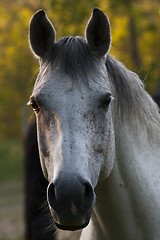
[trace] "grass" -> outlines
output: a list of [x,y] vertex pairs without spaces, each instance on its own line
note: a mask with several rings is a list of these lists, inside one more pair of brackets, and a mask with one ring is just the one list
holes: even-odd
[[23,198],[24,200],[23,191],[23,176],[22,145],[20,141],[9,141],[0,143],[0,240],[24,240],[24,229],[23,208]]

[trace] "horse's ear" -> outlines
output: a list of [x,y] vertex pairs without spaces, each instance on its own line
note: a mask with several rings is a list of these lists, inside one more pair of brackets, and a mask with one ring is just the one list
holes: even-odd
[[108,51],[111,43],[111,39],[110,24],[108,19],[106,15],[102,11],[97,8],[96,7],[93,11],[93,13],[87,25],[86,30],[86,36],[90,49],[94,52],[99,56],[101,57],[105,55]]
[[44,11],[42,10],[37,11],[32,17],[30,22],[29,35],[29,40],[31,48],[35,54],[42,58],[44,57],[44,56],[49,50],[53,45],[55,41],[55,30],[53,26],[47,17]]

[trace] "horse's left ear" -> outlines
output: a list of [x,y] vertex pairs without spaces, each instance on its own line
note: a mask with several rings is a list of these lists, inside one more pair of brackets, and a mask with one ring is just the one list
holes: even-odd
[[110,24],[108,19],[106,15],[102,11],[97,8],[96,7],[93,11],[93,13],[87,25],[86,30],[86,36],[90,49],[99,56],[101,57],[105,55],[108,51],[111,43],[111,39]]
[[54,44],[55,40],[55,34],[56,36],[55,30],[53,26],[47,17],[45,11],[43,10],[39,10],[39,11],[35,13],[32,17],[30,22],[29,35],[29,40],[31,48],[36,55],[42,58],[45,56],[45,55]]

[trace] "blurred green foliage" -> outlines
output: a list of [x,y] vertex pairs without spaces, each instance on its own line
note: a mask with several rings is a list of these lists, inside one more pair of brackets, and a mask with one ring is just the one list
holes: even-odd
[[28,44],[28,27],[30,19],[33,13],[39,9],[44,8],[55,27],[57,31],[57,39],[65,35],[84,35],[85,26],[94,7],[99,7],[107,14],[111,22],[112,38],[112,45],[110,53],[120,60],[130,69],[137,72],[145,81],[147,88],[151,93],[155,92],[160,79],[160,28],[159,24],[160,16],[160,9],[159,0],[105,0],[44,0],[1,0],[0,3],[0,89],[0,142],[10,139],[17,139],[21,137],[21,131],[22,107],[27,101],[32,90],[38,67],[38,61],[33,57]]
[[0,181],[19,180],[23,179],[22,178],[23,172],[22,153],[22,144],[19,142],[21,141],[9,141],[2,143],[1,141],[0,148]]

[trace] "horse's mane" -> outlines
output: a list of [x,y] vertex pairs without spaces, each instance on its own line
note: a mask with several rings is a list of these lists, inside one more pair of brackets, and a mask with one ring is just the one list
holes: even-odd
[[92,72],[95,71],[96,67],[95,60],[94,56],[88,46],[87,41],[83,38],[79,36],[75,37],[71,36],[67,37],[67,36],[61,39],[54,44],[53,48],[49,53],[47,57],[47,63],[50,63],[52,67],[59,66],[60,69],[62,74],[64,73],[72,77],[73,80],[79,78],[83,79],[84,81],[87,77],[88,72]]
[[[144,86],[138,75],[133,72],[129,70],[121,63],[108,54],[106,60],[106,65],[109,77],[110,84],[114,87],[114,92],[117,104],[117,117],[123,122],[126,120],[125,117],[129,118],[132,117],[131,121],[133,122],[135,119],[135,123],[138,123],[140,126],[145,123],[150,128],[152,124],[156,124],[160,128],[160,116],[158,107],[149,94],[145,91]],[[134,120],[133,118],[134,115]]]

